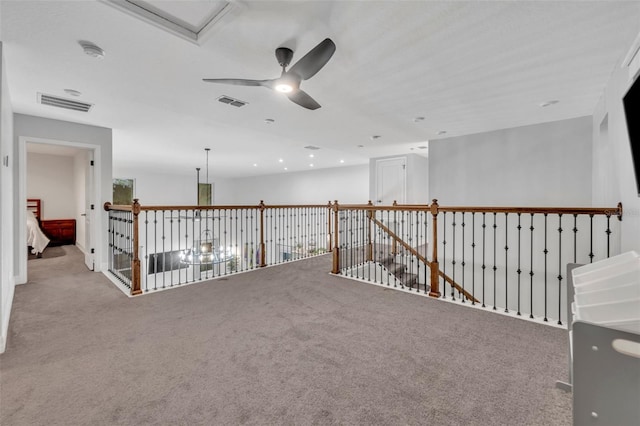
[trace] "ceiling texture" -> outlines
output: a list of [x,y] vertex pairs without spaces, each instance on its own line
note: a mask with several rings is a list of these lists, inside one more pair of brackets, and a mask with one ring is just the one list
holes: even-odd
[[[119,168],[140,168],[164,173],[189,174],[205,164],[205,148],[211,148],[209,163],[213,177],[243,177],[367,163],[370,157],[411,153],[426,155],[429,140],[591,115],[615,66],[630,48],[640,28],[640,1],[141,1],[48,1],[1,1],[0,6],[0,29],[13,112],[112,128],[114,165]],[[281,76],[274,52],[281,45],[294,51],[293,63],[328,36],[338,48],[326,66],[302,86],[323,107],[314,111],[301,108],[281,94],[262,87],[229,86],[202,82],[203,78],[271,79]],[[38,104],[38,93],[94,104],[88,113]],[[82,40],[92,42],[106,51],[103,60],[86,55],[78,42]],[[217,101],[223,95],[248,103],[239,108]],[[64,89],[79,91],[81,96],[70,96]]]

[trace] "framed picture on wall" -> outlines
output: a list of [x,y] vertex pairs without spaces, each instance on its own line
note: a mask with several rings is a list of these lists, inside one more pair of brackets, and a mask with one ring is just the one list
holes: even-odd
[[212,205],[212,184],[206,183],[198,183],[198,205],[205,206]]
[[113,205],[130,205],[133,203],[134,193],[134,179],[123,179],[117,178],[113,180]]

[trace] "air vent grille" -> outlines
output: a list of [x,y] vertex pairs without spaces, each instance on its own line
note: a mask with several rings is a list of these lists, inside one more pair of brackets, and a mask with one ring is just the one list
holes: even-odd
[[38,93],[38,103],[45,105],[61,108],[77,111],[85,112],[89,112],[93,106],[93,104],[86,103],[74,100],[62,98],[56,96]]
[[247,104],[247,102],[235,99],[225,95],[223,95],[216,99],[218,100],[218,101],[229,105],[237,107],[241,107]]

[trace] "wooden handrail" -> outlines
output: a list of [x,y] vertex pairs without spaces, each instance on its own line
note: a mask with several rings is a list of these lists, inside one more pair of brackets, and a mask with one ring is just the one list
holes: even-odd
[[104,210],[107,211],[133,211],[132,206],[133,205],[114,205],[109,202],[105,202],[103,206]]
[[[303,204],[297,205],[293,204],[273,205],[259,204],[257,205],[214,205],[208,206],[186,205],[166,205],[140,206],[141,211],[177,210],[218,210],[241,209],[255,209],[257,210],[262,208],[266,209],[275,208],[327,208],[327,204]],[[131,205],[114,205],[107,201],[104,205],[105,211],[113,210],[122,211],[131,211]]]
[[421,261],[430,266],[430,262],[423,256],[414,248],[404,241],[392,231],[385,225],[376,218],[371,218],[372,222],[379,227],[399,244],[409,251],[414,255]]
[[623,213],[622,203],[618,203],[618,205],[614,208],[580,207],[481,207],[477,206],[461,207],[438,206],[438,212],[464,212],[487,213],[504,213],[541,214],[584,215],[596,215],[617,216],[621,221]]
[[[416,250],[404,241],[386,226],[376,218],[372,218],[372,222],[379,227],[398,243],[419,259],[433,270],[432,266],[432,262],[429,261]],[[453,287],[465,296],[469,300],[479,303],[479,300],[475,299],[469,292],[464,289],[457,283],[443,272],[439,270],[437,270],[438,276],[443,278]],[[438,298],[440,294],[438,290],[432,288],[430,292],[438,293]],[[433,284],[433,277],[432,282]]]
[[[494,213],[549,214],[557,214],[568,215],[577,214],[615,216],[622,221],[623,211],[623,207],[621,202],[615,207],[519,207],[499,206],[495,207],[491,206],[438,206],[438,212],[461,212]],[[374,206],[367,204],[339,204],[339,210],[364,210],[371,211],[375,210],[388,211],[422,211],[427,212],[431,211],[431,205],[415,204],[395,204],[391,206]]]

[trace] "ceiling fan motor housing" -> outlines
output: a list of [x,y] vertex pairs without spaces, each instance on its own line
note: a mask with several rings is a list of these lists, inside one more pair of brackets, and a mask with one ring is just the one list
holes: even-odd
[[284,47],[280,47],[275,50],[275,54],[278,62],[282,67],[287,67],[290,63],[293,56],[293,52],[291,49]]

